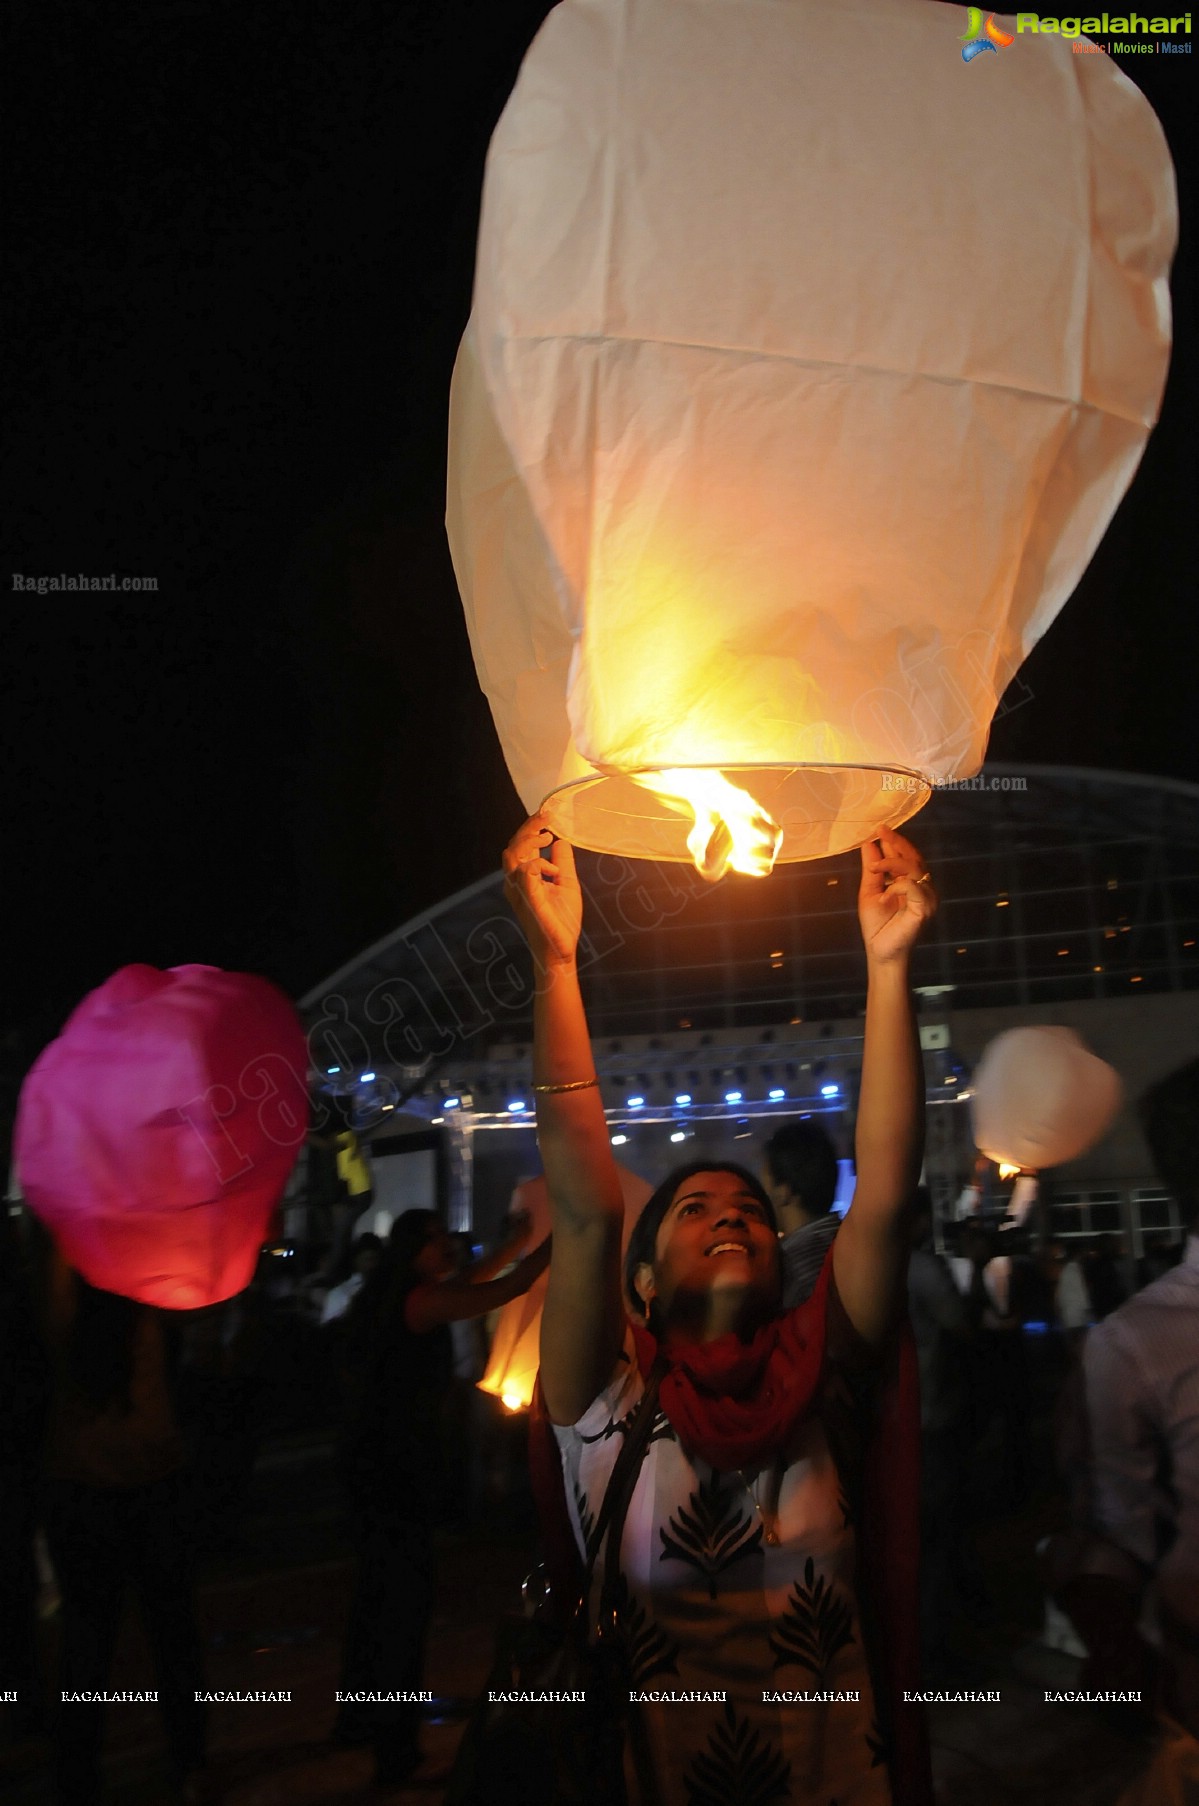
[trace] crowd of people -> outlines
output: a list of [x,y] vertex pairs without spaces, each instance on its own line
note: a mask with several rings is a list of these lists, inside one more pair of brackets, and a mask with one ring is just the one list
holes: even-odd
[[[629,1235],[574,962],[583,911],[570,848],[534,817],[506,854],[507,887],[537,965],[533,1087],[554,1235],[534,1248],[519,1216],[481,1260],[430,1211],[407,1210],[384,1237],[364,1233],[322,1274],[315,1316],[357,1566],[342,1662],[342,1691],[390,1697],[340,1709],[330,1736],[373,1748],[378,1786],[397,1787],[420,1770],[421,1692],[442,1525],[470,1526],[480,1503],[476,1382],[486,1354],[481,1324],[549,1268],[530,1454],[558,1608],[582,1587],[599,1607],[598,1527],[607,1527],[620,1452],[644,1417],[644,1448],[613,1519],[619,1581],[616,1612],[629,1699],[619,1710],[630,1799],[642,1806],[739,1806],[747,1798],[856,1806],[932,1802],[926,1725],[904,1691],[953,1672],[955,1626],[993,1611],[974,1533],[981,1505],[1016,1513],[1047,1486],[1061,1503],[1040,1569],[1053,1609],[1068,1616],[1092,1687],[1139,1696],[1158,1726],[1150,1767],[1130,1802],[1185,1801],[1199,1781],[1199,1212],[1195,1180],[1199,1062],[1154,1087],[1141,1114],[1158,1170],[1190,1225],[1182,1248],[1149,1250],[1139,1266],[1121,1245],[1065,1243],[975,1216],[935,1233],[931,1197],[920,1185],[924,1086],[906,967],[936,892],[917,850],[896,833],[864,848],[860,906],[868,991],[851,1210],[837,1213],[838,1152],[818,1121],[790,1121],[763,1143],[756,1168],[701,1158],[663,1177]],[[248,1291],[220,1310],[175,1314],[96,1290],[65,1264],[48,1236],[4,1218],[0,1270],[0,1680],[24,1733],[45,1729],[36,1629],[39,1545],[61,1597],[54,1731],[54,1782],[60,1806],[91,1806],[102,1797],[103,1704],[73,1702],[106,1686],[125,1594],[136,1593],[151,1643],[176,1797],[207,1798],[204,1660],[194,1607],[198,1565],[235,1523],[267,1432],[270,1349],[280,1330],[268,1263]],[[366,1190],[351,1144],[335,1148],[355,1216]]]

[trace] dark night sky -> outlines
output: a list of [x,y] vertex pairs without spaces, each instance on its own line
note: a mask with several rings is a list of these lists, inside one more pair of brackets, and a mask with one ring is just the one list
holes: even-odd
[[[9,120],[10,393],[5,488],[10,571],[156,575],[156,595],[9,595],[5,623],[7,776],[4,833],[9,969],[0,1027],[22,1022],[35,1040],[83,991],[132,958],[164,965],[195,959],[265,971],[298,992],[400,919],[488,871],[521,813],[475,681],[442,526],[449,368],[468,311],[477,202],[486,141],[545,6],[540,0],[321,0],[317,5],[145,3],[93,9],[27,0],[11,7],[9,59],[24,87]],[[1092,571],[1024,670],[1019,700],[995,725],[992,757],[1137,769],[1199,780],[1192,697],[1199,652],[1194,586],[1193,166],[1182,159],[1180,133],[1199,96],[1194,57],[1123,63],[1154,100],[1178,161],[1185,232],[1174,279],[1179,343],[1161,427]],[[980,186],[999,179],[982,145],[964,148],[963,167]]]

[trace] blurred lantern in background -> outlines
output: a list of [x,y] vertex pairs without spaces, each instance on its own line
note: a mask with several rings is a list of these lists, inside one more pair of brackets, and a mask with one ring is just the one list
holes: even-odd
[[839,852],[914,814],[937,783],[978,769],[999,695],[1076,586],[1137,466],[1160,401],[1170,340],[1167,270],[1176,235],[1175,185],[1163,135],[1146,100],[1105,54],[1077,57],[1068,42],[1041,36],[964,67],[954,10],[914,0],[562,0],[535,39],[490,146],[472,308],[452,387],[448,528],[477,668],[517,790],[578,844],[630,855],[693,860],[707,876]]
[[163,971],[143,964],[124,967],[83,1001],[33,1066],[22,1087],[13,1148],[21,1189],[30,1208],[51,1231],[66,1261],[96,1287],[165,1308],[188,1309],[220,1302],[243,1288],[253,1275],[260,1248],[308,1130],[307,1051],[302,1025],[289,999],[262,978],[193,964]]
[[[522,1297],[510,1301],[499,1314],[486,1371],[477,1383],[480,1389],[499,1398],[508,1411],[517,1412],[531,1403],[539,1362],[540,1324],[549,1277],[545,1272]],[[542,1176],[522,1182],[513,1196],[512,1209],[529,1212],[531,1223],[531,1246],[536,1246],[550,1233],[551,1224],[546,1183]],[[622,1242],[622,1257],[640,1212],[652,1193],[652,1187],[632,1171],[618,1164],[617,1169],[624,1199],[625,1221]]]
[[1013,1170],[1038,1170],[1063,1164],[1089,1150],[1109,1128],[1122,1103],[1122,1084],[1114,1069],[1087,1049],[1075,1031],[1063,1026],[1013,1028],[994,1038],[986,1048],[972,1078],[972,1118],[976,1144],[987,1157]]

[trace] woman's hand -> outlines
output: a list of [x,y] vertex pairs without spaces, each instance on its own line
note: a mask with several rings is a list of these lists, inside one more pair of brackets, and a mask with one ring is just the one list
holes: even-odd
[[938,902],[930,877],[917,850],[903,835],[885,829],[877,840],[862,845],[862,875],[858,901],[859,922],[869,963],[883,965],[906,959],[924,923],[934,915]]
[[[542,812],[524,822],[503,855],[506,893],[537,961],[540,965],[569,964],[574,961],[582,920],[582,898],[570,845],[555,836]],[[552,850],[552,860],[541,858],[542,849]]]

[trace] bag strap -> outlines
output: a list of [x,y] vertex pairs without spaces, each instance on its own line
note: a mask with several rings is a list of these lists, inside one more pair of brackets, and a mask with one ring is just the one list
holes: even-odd
[[660,1383],[669,1363],[659,1354],[649,1375],[643,1395],[634,1412],[608,1482],[599,1513],[588,1542],[580,1608],[585,1611],[597,1558],[606,1533],[607,1537],[601,1594],[601,1613],[609,1611],[619,1571],[620,1548],[625,1518],[650,1439],[656,1415]]

